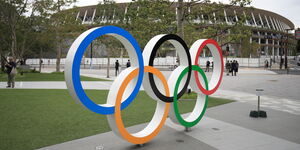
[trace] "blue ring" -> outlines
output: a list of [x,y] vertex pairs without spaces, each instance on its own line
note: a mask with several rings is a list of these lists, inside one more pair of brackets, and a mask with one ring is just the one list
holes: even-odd
[[144,72],[144,64],[143,59],[142,52],[137,42],[131,34],[121,28],[114,26],[103,26],[105,27],[100,27],[96,29],[90,33],[83,39],[78,48],[75,54],[74,59],[72,66],[72,80],[75,91],[77,95],[77,96],[84,106],[96,113],[102,114],[104,115],[113,114],[114,112],[114,106],[109,107],[105,107],[94,103],[85,93],[80,80],[80,65],[82,57],[86,49],[91,42],[98,37],[99,37],[106,34],[111,34],[111,33],[120,35],[127,39],[132,45],[135,49],[138,60],[139,66],[139,70],[138,79],[135,87],[133,91],[130,95],[126,100],[122,102],[121,106],[121,110],[122,110],[128,106],[134,99],[137,95],[140,89],[142,83]]

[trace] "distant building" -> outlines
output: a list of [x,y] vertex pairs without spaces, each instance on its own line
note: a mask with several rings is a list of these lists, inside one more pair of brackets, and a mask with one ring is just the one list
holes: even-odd
[[[288,44],[292,48],[296,47],[296,42],[295,38],[293,34],[287,34],[287,29],[295,29],[294,25],[291,21],[284,17],[280,15],[270,11],[255,8],[232,6],[223,9],[224,14],[222,18],[211,17],[201,14],[199,14],[197,19],[191,20],[195,23],[203,24],[204,23],[209,24],[220,23],[220,22],[232,25],[240,19],[242,15],[249,19],[247,19],[244,24],[247,26],[251,27],[252,32],[252,36],[249,40],[250,44],[254,41],[260,45],[261,55],[270,56],[278,58],[282,53],[282,56]],[[124,17],[128,10],[128,3],[118,3],[118,10],[108,10],[104,9],[97,12],[97,5],[82,7],[80,7],[76,16],[76,20],[80,20],[84,24],[93,24],[93,22],[108,23],[118,23],[122,19],[126,19]],[[230,54],[234,56],[238,56],[241,51],[241,47],[237,45],[233,44],[228,44],[229,48]],[[292,55],[292,51],[288,49],[288,55]],[[226,46],[221,47],[225,52]],[[201,7],[201,5],[196,5],[196,7]],[[172,55],[169,51],[167,55]],[[173,6],[175,11],[176,11],[175,6]],[[289,38],[287,41],[287,36]]]

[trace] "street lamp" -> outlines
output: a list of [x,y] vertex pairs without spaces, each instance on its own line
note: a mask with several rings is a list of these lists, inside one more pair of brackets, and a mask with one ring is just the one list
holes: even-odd
[[228,43],[226,47],[226,53],[225,51],[226,55],[226,63],[227,61],[227,57],[230,51]]
[[288,64],[286,63],[288,63],[287,59],[287,55],[288,49],[287,51],[288,47],[288,40],[289,36],[288,33],[289,35],[288,31],[291,30],[295,30],[293,29],[285,29],[285,30],[287,34],[286,44],[285,49],[285,69],[288,69]]
[[93,53],[93,42],[91,42],[90,49],[90,69],[92,69],[92,65]]
[[281,42],[279,51],[280,57],[280,71],[282,69],[283,61],[282,57],[283,53],[283,35],[280,34],[280,36]]

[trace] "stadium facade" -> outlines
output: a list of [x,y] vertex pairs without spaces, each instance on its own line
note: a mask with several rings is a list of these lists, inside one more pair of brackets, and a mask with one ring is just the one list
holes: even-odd
[[[280,55],[284,55],[285,51],[287,51],[287,55],[291,56],[293,53],[292,49],[295,49],[296,45],[296,41],[294,35],[288,33],[288,31],[295,28],[294,24],[286,18],[280,15],[270,11],[254,8],[247,7],[229,6],[231,7],[226,7],[222,10],[223,18],[210,17],[199,13],[198,17],[192,21],[195,23],[204,24],[212,24],[220,21],[229,25],[232,25],[240,19],[242,14],[246,18],[247,18],[243,24],[251,28],[252,34],[249,40],[250,44],[254,41],[260,45],[260,53],[262,56],[273,57],[274,59],[278,59]],[[76,20],[81,21],[82,24],[92,24],[96,21],[102,23],[113,23],[117,24],[120,20],[120,17],[114,17],[120,14],[116,14],[121,12],[125,19],[126,14],[129,10],[128,3],[117,3],[118,10],[106,10],[105,8],[102,10],[97,9],[97,5],[81,7],[79,7],[76,17]],[[229,53],[234,56],[238,56],[241,47],[233,44],[230,44],[221,48],[224,50],[229,49]],[[176,8],[174,3],[173,5],[175,13],[177,13]],[[217,16],[214,13],[213,16]]]

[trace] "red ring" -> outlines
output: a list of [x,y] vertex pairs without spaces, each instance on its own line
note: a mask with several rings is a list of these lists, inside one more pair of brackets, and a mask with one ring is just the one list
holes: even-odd
[[198,49],[195,60],[195,65],[198,65],[198,60],[201,53],[203,49],[207,44],[211,44],[215,46],[218,50],[221,61],[221,71],[220,75],[219,79],[220,78],[217,84],[214,88],[210,90],[205,90],[207,89],[203,88],[199,80],[198,73],[197,71],[194,71],[194,74],[196,79],[196,83],[199,89],[206,95],[210,95],[214,93],[219,87],[221,83],[223,75],[224,67],[223,67],[224,65],[222,51],[220,47],[216,41],[211,39],[208,39],[206,40],[202,43]]

